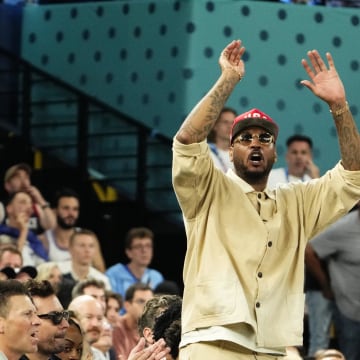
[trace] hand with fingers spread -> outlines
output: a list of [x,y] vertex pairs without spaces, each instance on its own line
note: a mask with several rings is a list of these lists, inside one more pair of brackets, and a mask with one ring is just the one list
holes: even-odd
[[244,77],[245,73],[245,66],[243,61],[241,58],[245,51],[245,47],[241,46],[242,42],[239,40],[234,40],[224,49],[220,56],[219,60],[219,64],[223,72],[227,70],[232,70],[238,74],[240,81]]
[[310,63],[310,65],[306,59],[302,59],[302,64],[310,79],[301,81],[301,83],[313,92],[317,96],[328,104],[330,108],[337,105],[344,106],[346,99],[345,90],[342,82],[338,74],[332,57],[330,53],[326,53],[326,58],[328,63],[328,67],[316,49],[307,53]]
[[[145,348],[145,339],[141,338],[138,343],[133,349],[130,353],[127,360],[163,360],[170,351],[170,348],[166,346],[165,340],[160,339],[156,342],[148,347]],[[119,358],[119,360],[124,360],[126,359]]]

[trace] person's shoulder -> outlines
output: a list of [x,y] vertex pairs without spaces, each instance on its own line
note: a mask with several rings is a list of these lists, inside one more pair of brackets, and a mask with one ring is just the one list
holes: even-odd
[[125,269],[125,265],[121,263],[118,263],[111,266],[105,271],[106,275],[115,275],[119,272],[123,272]]
[[147,268],[146,273],[147,271],[147,275],[148,273],[150,277],[154,277],[163,278],[163,276],[161,272],[155,269],[151,268]]

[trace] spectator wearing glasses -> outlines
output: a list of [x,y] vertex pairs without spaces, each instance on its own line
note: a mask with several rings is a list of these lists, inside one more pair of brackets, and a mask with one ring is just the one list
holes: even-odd
[[154,235],[150,229],[143,227],[129,229],[125,239],[125,251],[126,255],[130,261],[126,264],[119,263],[112,266],[106,271],[106,274],[110,280],[112,290],[118,293],[124,297],[128,287],[138,282],[141,282],[148,285],[153,289],[164,280],[163,275],[158,271],[149,267],[153,257]]
[[229,168],[233,169],[233,164],[230,160],[229,155],[229,149],[230,145],[229,134],[234,120],[236,116],[236,111],[233,109],[228,107],[224,107],[221,111],[219,116],[214,125],[208,137],[208,142],[211,152],[211,156],[214,162],[214,165],[221,170],[226,173]]
[[0,281],[0,358],[3,360],[17,360],[25,353],[33,353],[37,351],[39,339],[38,334],[41,321],[36,314],[36,308],[27,290],[23,284],[15,280],[8,280],[4,281]]
[[245,49],[239,40],[234,40],[224,48],[219,59],[221,74],[213,86],[189,114],[175,136],[173,144],[173,181],[175,192],[183,213],[187,235],[187,251],[184,266],[184,291],[182,311],[182,337],[180,345],[180,359],[202,358],[207,360],[256,359],[271,359],[284,356],[288,346],[302,345],[304,301],[304,253],[307,242],[313,237],[350,210],[360,198],[360,136],[346,99],[345,91],[330,54],[326,54],[326,63],[316,50],[308,51],[308,60],[302,59],[302,64],[309,78],[300,82],[328,106],[337,130],[341,156],[341,161],[323,176],[310,182],[291,183],[273,190],[267,188],[268,177],[277,156],[275,144],[278,136],[279,127],[272,118],[258,109],[253,109],[235,118],[231,133],[230,159],[234,162],[234,170],[224,174],[215,169],[206,140],[209,132],[225,103],[245,73],[245,64],[242,59]]
[[69,317],[69,311],[64,310],[51,284],[47,281],[38,282],[34,280],[30,280],[24,284],[29,292],[37,309],[38,316],[41,320],[41,324],[39,327],[39,334],[38,351],[34,353],[26,353],[20,360],[53,360],[57,359],[56,354],[62,352],[65,346],[65,335],[69,325],[68,321]]
[[123,359],[127,359],[131,351],[136,345],[140,338],[138,331],[138,322],[141,316],[147,301],[153,298],[153,291],[147,284],[137,283],[131,286],[126,290],[124,305],[126,312],[125,314],[121,316],[119,320],[113,329],[113,344],[117,357],[122,356]]

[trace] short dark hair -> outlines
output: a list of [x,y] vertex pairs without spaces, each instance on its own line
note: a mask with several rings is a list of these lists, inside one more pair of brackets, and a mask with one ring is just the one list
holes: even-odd
[[114,299],[118,302],[119,306],[119,308],[120,310],[123,306],[123,299],[122,295],[116,292],[108,290],[106,290],[105,293],[106,303],[107,303],[109,299]]
[[18,191],[17,191],[10,193],[5,202],[5,207],[6,207],[12,203],[16,197],[17,195],[22,193],[27,195],[31,200],[32,202],[32,199],[30,195],[26,192],[22,190]]
[[178,301],[171,304],[156,320],[154,326],[153,332],[155,341],[159,340],[162,337],[170,348],[170,353],[173,358],[176,359],[179,353],[179,346],[181,335],[181,312],[182,302],[180,298]]
[[138,328],[140,336],[143,336],[143,331],[145,327],[147,327],[153,330],[156,318],[174,303],[181,301],[181,297],[177,295],[171,295],[165,294],[167,295],[156,295],[146,303],[142,314],[138,321]]
[[78,282],[74,287],[72,291],[72,298],[74,298],[76,297],[84,294],[84,290],[88,287],[92,286],[97,288],[99,289],[103,289],[105,294],[105,283],[102,281],[97,279],[91,278],[89,279],[83,280]]
[[0,316],[4,317],[6,318],[9,312],[10,298],[16,296],[22,295],[27,296],[31,299],[30,293],[28,291],[25,285],[17,280],[10,279],[6,280],[0,281]]
[[25,286],[32,297],[36,296],[42,298],[46,298],[53,295],[56,295],[55,291],[50,282],[46,280],[40,281],[38,281],[30,279],[25,284]]
[[70,188],[62,188],[58,190],[57,190],[54,197],[54,207],[56,208],[59,204],[60,199],[64,197],[69,197],[76,198],[80,203],[80,198],[77,192],[74,190]]
[[296,134],[289,137],[286,142],[286,146],[289,147],[292,143],[297,141],[304,142],[308,143],[311,149],[313,148],[313,143],[311,138],[305,135],[297,134]]
[[125,293],[125,301],[127,301],[131,302],[133,299],[136,291],[144,291],[148,290],[153,291],[151,287],[148,285],[144,283],[138,282],[128,287]]
[[150,238],[153,242],[154,237],[154,233],[149,228],[143,227],[137,227],[130,229],[127,233],[125,239],[125,249],[131,249],[132,244],[132,240],[135,238]]

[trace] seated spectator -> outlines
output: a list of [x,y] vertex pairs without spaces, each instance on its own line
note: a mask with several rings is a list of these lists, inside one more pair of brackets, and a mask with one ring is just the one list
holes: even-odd
[[129,287],[126,292],[124,305],[126,312],[118,321],[113,330],[113,341],[114,347],[117,357],[121,356],[125,359],[127,359],[131,351],[137,344],[140,338],[138,331],[138,321],[140,318],[146,303],[149,300],[153,297],[153,291],[147,284],[137,283]]
[[76,298],[77,296],[84,295],[89,295],[93,297],[100,302],[100,303],[103,307],[105,313],[106,306],[105,291],[105,285],[103,281],[94,279],[88,279],[79,282],[75,285],[72,291],[72,299]]
[[100,337],[94,344],[93,342],[93,347],[101,351],[107,360],[117,360],[117,359],[115,351],[113,347],[113,328],[112,326],[106,318],[104,318],[102,324],[102,328],[101,332]]
[[60,360],[81,360],[83,355],[83,335],[82,330],[78,322],[74,317],[70,317],[68,321],[70,325],[66,331],[65,338],[65,345],[64,350],[56,355]]
[[153,244],[154,234],[149,228],[139,227],[141,228],[132,228],[127,234],[125,240],[125,252],[130,261],[126,265],[121,263],[112,266],[106,271],[106,275],[109,277],[112,289],[114,291],[120,294],[124,297],[128,287],[136,283],[141,282],[149,285],[153,290],[164,279],[161,273],[148,267],[152,261],[153,255]]
[[17,360],[25,353],[35,353],[38,348],[38,334],[41,321],[37,315],[37,310],[29,294],[23,284],[14,280],[8,280],[6,281],[0,281],[0,316],[1,320],[0,343],[0,355],[1,359],[13,360]]
[[6,207],[7,219],[7,224],[0,224],[0,246],[9,245],[14,245],[21,251],[24,265],[28,265],[35,266],[44,261],[48,260],[47,254],[42,243],[38,238],[28,227],[29,220],[32,210],[32,201],[30,195],[24,192],[19,192],[11,194]]
[[17,192],[24,192],[28,194],[32,201],[32,206],[31,215],[29,218],[29,229],[36,234],[40,234],[46,229],[50,229],[54,227],[56,223],[54,215],[50,207],[50,204],[46,201],[38,188],[31,184],[30,176],[32,171],[31,167],[25,163],[20,163],[14,165],[7,169],[4,178],[4,186],[9,196]]
[[[69,250],[70,239],[77,226],[80,213],[80,197],[73,189],[63,188],[56,192],[55,197],[54,209],[53,210],[56,217],[56,226],[52,229],[48,230],[40,236],[45,248],[48,252],[49,259],[57,262],[70,260],[71,256]],[[105,262],[103,258],[99,241],[96,239],[96,251],[94,256],[93,265],[98,271],[105,272]]]
[[49,262],[45,262],[37,266],[37,274],[38,272],[36,279],[37,281],[41,281],[45,280],[49,281],[53,288],[56,294],[57,293],[58,293],[60,288],[63,281],[62,276],[62,274],[57,263],[50,261]]
[[6,246],[0,249],[0,280],[15,279],[24,282],[30,279],[34,279],[37,275],[37,271],[35,267],[31,266],[23,266],[22,254],[18,249],[10,245],[11,246]]
[[119,313],[120,310],[123,306],[123,299],[121,295],[112,291],[106,291],[105,294],[106,301],[106,305],[105,316],[112,326],[116,325],[118,321],[120,316]]
[[71,301],[69,305],[69,310],[73,312],[79,321],[84,333],[84,342],[90,349],[92,356],[92,360],[106,360],[104,354],[99,350],[92,345],[99,340],[101,334],[104,317],[104,313],[102,305],[94,298],[89,295],[80,295]]
[[90,279],[96,279],[102,281],[105,285],[106,289],[111,290],[110,282],[106,275],[91,266],[96,250],[96,236],[94,232],[86,229],[77,229],[70,238],[69,250],[71,255],[71,260],[58,263],[63,275],[63,278],[68,280],[67,286],[62,286],[58,295],[62,303],[66,305],[71,301],[71,292],[74,286],[80,281]]

